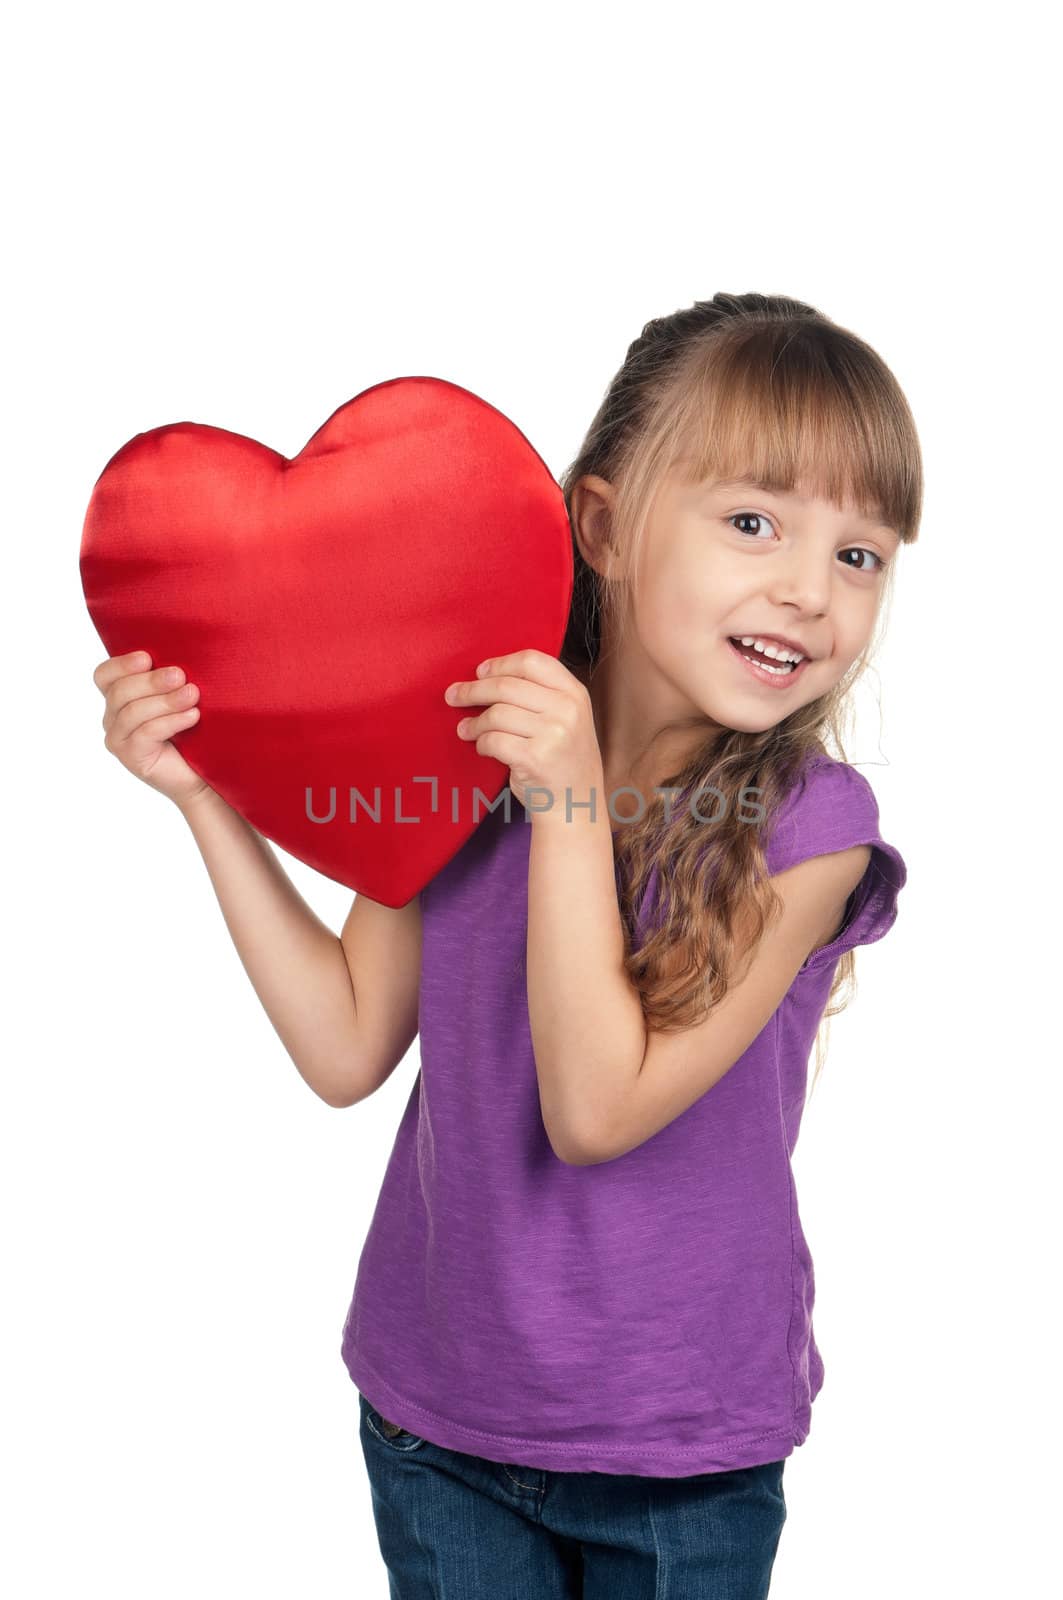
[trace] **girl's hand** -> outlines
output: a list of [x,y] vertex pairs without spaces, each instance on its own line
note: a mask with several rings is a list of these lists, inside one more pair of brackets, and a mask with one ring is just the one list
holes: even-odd
[[106,730],[105,745],[131,773],[181,806],[215,791],[191,768],[170,740],[170,735],[195,724],[199,715],[197,686],[184,684],[184,670],[174,667],[151,670],[151,658],[143,651],[108,658],[96,668],[92,679],[106,699],[103,726]]
[[499,759],[510,768],[510,790],[523,805],[529,788],[548,791],[532,795],[533,815],[549,815],[565,820],[571,806],[593,800],[593,813],[584,809],[570,814],[600,819],[605,800],[601,752],[597,740],[590,694],[586,687],[557,659],[530,648],[481,663],[475,680],[453,683],[443,695],[448,703],[461,706],[487,705],[484,712],[457,724],[457,737],[475,740],[478,753]]

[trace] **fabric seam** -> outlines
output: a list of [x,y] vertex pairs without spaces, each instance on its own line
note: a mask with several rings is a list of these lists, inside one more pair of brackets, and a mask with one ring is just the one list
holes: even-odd
[[797,1437],[797,1370],[793,1356],[793,1335],[795,1316],[795,1264],[796,1252],[794,1234],[794,1184],[783,1111],[783,1089],[780,1070],[780,1046],[779,1037],[781,1006],[778,1006],[773,1018],[773,1047],[775,1070],[778,1089],[779,1126],[783,1157],[787,1175],[789,1223],[790,1277],[790,1308],[786,1338],[787,1357],[790,1363],[792,1384],[791,1398],[792,1434]]
[[[595,1452],[602,1456],[631,1454],[637,1449],[648,1457],[680,1457],[704,1453],[705,1445],[644,1448],[633,1445],[605,1445],[569,1446],[542,1439],[491,1433],[455,1423],[450,1419],[404,1399],[364,1358],[359,1358],[359,1364],[383,1390],[395,1395],[398,1404],[394,1409],[436,1420],[456,1430],[492,1444],[515,1445],[522,1449],[544,1447],[567,1454]],[[723,1452],[733,1452],[774,1439],[794,1440],[796,1431],[791,1426],[766,1431],[755,1435],[741,1435],[711,1441],[711,1448]]]

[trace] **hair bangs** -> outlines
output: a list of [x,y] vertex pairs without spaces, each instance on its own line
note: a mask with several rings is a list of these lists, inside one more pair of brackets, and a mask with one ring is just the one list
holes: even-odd
[[656,397],[661,426],[656,460],[691,482],[741,482],[770,491],[816,496],[895,530],[903,543],[915,540],[921,515],[920,482],[911,465],[918,454],[905,404],[899,404],[879,360],[849,333],[840,339],[832,326],[807,323],[791,326],[760,323],[713,331],[712,337],[698,342],[672,375],[673,391]]

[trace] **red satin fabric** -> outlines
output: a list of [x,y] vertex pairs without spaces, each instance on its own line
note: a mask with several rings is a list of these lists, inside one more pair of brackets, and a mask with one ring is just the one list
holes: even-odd
[[[112,457],[94,487],[83,528],[79,568],[87,607],[109,656],[144,648],[155,666],[178,664],[200,689],[201,717],[173,740],[190,765],[262,834],[321,873],[392,908],[407,904],[459,850],[483,816],[472,811],[475,792],[493,801],[507,782],[508,768],[453,732],[462,712],[442,700],[450,681],[473,678],[479,660],[525,647],[560,654],[573,590],[571,537],[562,492],[536,451],[511,420],[467,389],[434,377],[403,377],[377,384],[339,408],[292,460],[228,430],[184,421],[136,435]],[[350,788],[365,796],[350,821]]]

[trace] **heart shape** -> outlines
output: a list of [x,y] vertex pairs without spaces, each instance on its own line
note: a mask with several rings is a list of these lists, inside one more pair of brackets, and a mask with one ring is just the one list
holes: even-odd
[[508,781],[508,767],[455,735],[456,711],[442,697],[450,681],[473,678],[479,660],[527,647],[559,656],[573,592],[572,544],[564,495],[540,456],[510,419],[469,390],[436,377],[416,376],[377,383],[340,407],[291,460],[246,436],[185,421],[136,435],[111,458],[94,486],[82,533],[80,571],[87,608],[109,656],[147,649],[155,666],[178,664],[199,688],[202,716],[173,739],[190,766],[265,837],[325,875],[394,909],[409,902],[463,846]]

